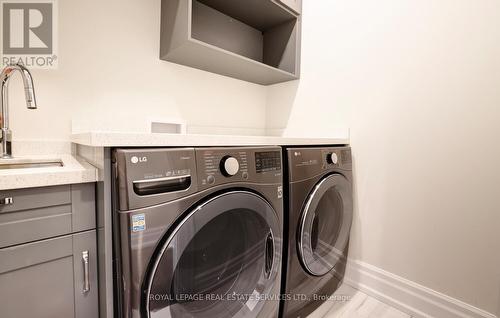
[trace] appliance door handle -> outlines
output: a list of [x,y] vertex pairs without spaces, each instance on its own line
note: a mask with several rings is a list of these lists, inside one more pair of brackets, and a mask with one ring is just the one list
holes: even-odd
[[314,254],[315,249],[316,250],[319,238],[318,228],[319,224],[319,216],[316,214],[315,214],[312,225],[310,237],[311,239],[311,247]]
[[273,267],[275,250],[274,241],[274,237],[272,231],[270,231],[266,238],[265,251],[265,262],[264,266],[265,266],[264,270],[265,270],[266,279],[270,278]]
[[135,193],[140,196],[172,192],[185,190],[189,188],[191,184],[191,175],[180,175],[173,177],[166,177],[150,179],[139,180],[133,181],[133,188]]
[[83,282],[83,292],[84,294],[89,292],[90,290],[89,271],[89,260],[90,256],[89,255],[89,251],[83,251],[82,254],[83,270],[84,268],[83,275],[84,273]]

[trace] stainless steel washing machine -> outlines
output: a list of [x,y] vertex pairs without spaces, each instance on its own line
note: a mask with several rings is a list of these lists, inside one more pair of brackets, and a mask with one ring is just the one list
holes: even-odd
[[285,219],[285,240],[282,291],[285,297],[280,310],[282,317],[305,317],[312,312],[333,294],[343,280],[353,211],[352,184],[352,168],[351,151],[349,147],[323,147],[321,148],[289,148],[285,149],[287,171],[285,179],[286,190]]
[[246,148],[115,149],[113,153],[114,233],[115,287],[118,316],[126,318],[151,317],[278,317],[282,254],[282,171],[281,148],[274,147]]

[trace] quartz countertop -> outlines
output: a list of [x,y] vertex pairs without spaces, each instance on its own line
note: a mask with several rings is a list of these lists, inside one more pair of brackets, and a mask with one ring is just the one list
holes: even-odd
[[[326,138],[321,138],[262,136],[254,136],[186,134],[119,132],[92,131],[90,132],[78,133],[71,135],[71,140],[74,144],[98,148],[109,147],[191,147],[214,146],[281,146],[342,145],[349,144],[349,138],[345,136]],[[92,160],[86,160],[81,157],[66,153],[52,156],[54,146],[39,148],[45,143],[18,142],[15,148],[22,156],[15,155],[15,159],[10,159],[13,164],[17,161],[37,161],[51,159],[59,159],[63,162],[63,166],[27,168],[0,169],[0,190],[49,186],[78,183],[95,182],[99,180],[98,167],[89,163]],[[68,143],[56,143],[57,149],[66,151],[70,148]],[[27,154],[31,150],[39,154]]]
[[171,146],[183,147],[188,146],[265,146],[269,145],[280,146],[328,145],[338,145],[349,144],[349,138],[344,136],[329,138],[282,137],[270,136],[244,136],[222,135],[182,134],[151,133],[105,132],[96,131],[92,132],[76,133],[71,136],[71,141],[77,144],[94,147],[148,147]]
[[58,155],[41,155],[17,156],[13,159],[7,159],[10,163],[14,163],[27,160],[35,162],[38,161],[57,159],[62,161],[63,166],[27,168],[22,168],[4,169],[0,170],[0,190],[49,186],[80,183],[93,182],[97,182],[97,169],[93,166],[82,159],[69,154],[62,154]]

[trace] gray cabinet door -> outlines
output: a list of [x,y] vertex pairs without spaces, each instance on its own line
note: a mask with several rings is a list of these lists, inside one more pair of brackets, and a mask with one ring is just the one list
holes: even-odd
[[75,315],[76,318],[95,318],[99,317],[98,298],[97,252],[96,239],[96,230],[73,234],[73,253],[74,285]]
[[[95,230],[0,249],[0,302],[1,314],[2,318],[49,318],[58,317],[93,318],[98,317],[97,287],[96,236]],[[88,252],[88,268],[82,259],[82,255],[87,255],[83,252]],[[89,291],[83,291],[85,279],[88,279]]]

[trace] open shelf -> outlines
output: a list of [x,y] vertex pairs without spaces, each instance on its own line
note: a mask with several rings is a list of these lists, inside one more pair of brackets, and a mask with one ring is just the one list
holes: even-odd
[[240,21],[245,24],[259,30],[264,30],[269,29],[275,26],[296,18],[296,15],[290,11],[270,0],[198,0],[197,2],[202,3],[228,16]]
[[295,79],[299,76],[300,38],[300,17],[272,0],[162,0],[161,59],[244,80],[266,85]]

